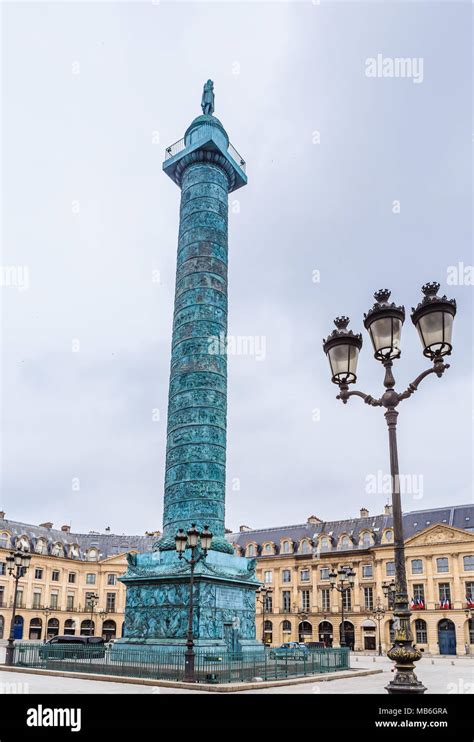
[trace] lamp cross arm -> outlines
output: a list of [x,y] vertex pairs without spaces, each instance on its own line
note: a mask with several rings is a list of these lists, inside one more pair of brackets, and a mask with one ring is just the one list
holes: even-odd
[[336,398],[341,400],[345,405],[348,399],[352,396],[357,396],[363,399],[365,403],[371,406],[378,407],[382,406],[383,404],[382,400],[374,398],[370,395],[364,393],[360,391],[356,390],[349,391],[348,385],[340,384],[340,394]]
[[450,364],[446,364],[441,360],[434,362],[433,367],[426,370],[417,376],[416,379],[409,384],[406,390],[398,395],[399,402],[400,401],[407,399],[416,391],[417,391],[420,384],[426,377],[435,372],[439,379],[443,375],[444,371],[450,367]]

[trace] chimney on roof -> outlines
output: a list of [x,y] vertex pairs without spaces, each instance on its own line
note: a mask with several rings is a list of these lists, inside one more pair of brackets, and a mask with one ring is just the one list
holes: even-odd
[[322,522],[318,517],[314,515],[310,515],[307,519],[307,523],[310,524],[316,524]]
[[360,516],[361,518],[365,518],[369,516],[369,512],[367,508],[361,508],[360,511]]
[[5,519],[5,513],[4,511],[0,511],[0,519],[3,520]]
[[49,529],[50,529],[53,527],[53,523],[51,522],[44,522],[39,524],[39,527],[43,527]]
[[384,514],[388,516],[391,515],[392,515],[392,507],[390,504],[386,504],[384,508]]
[[233,533],[232,529],[230,529],[226,527],[225,530],[225,534],[229,534]]
[[72,528],[68,525],[62,525],[61,527],[61,531],[64,532],[69,533],[71,529]]
[[247,532],[252,530],[251,528],[245,525],[240,525],[239,530],[239,532]]

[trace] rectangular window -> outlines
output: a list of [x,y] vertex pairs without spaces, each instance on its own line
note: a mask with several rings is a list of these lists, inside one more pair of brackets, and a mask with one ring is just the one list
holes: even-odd
[[51,577],[52,581],[59,581],[60,576],[60,572],[58,570],[54,570],[52,571],[52,575]]
[[0,586],[0,607],[3,607],[4,605],[4,586]]
[[474,601],[474,582],[470,581],[466,583],[466,599],[469,601]]
[[39,568],[35,568],[34,578],[37,579],[42,579],[43,575],[43,569]]
[[411,562],[412,574],[422,574],[423,572],[423,564],[421,559],[413,559]]
[[448,559],[447,557],[443,557],[441,558],[437,558],[436,561],[437,567],[437,571],[438,573],[443,572],[448,572],[449,570]]
[[451,603],[450,584],[448,583],[440,583],[439,586],[439,596],[440,602],[446,602]]
[[282,591],[282,607],[285,612],[290,612],[291,610],[291,592],[286,590]]
[[386,565],[386,575],[389,576],[394,576],[395,574],[395,564],[392,560],[392,562],[387,562]]
[[35,609],[39,609],[41,605],[41,591],[34,591],[33,596],[32,608]]
[[69,573],[68,576],[68,581],[71,585],[72,584],[76,582],[76,573]]
[[264,582],[267,583],[267,584],[272,582],[272,571],[270,570],[268,570],[264,572]]
[[424,604],[424,585],[422,584],[414,584],[413,587],[413,596],[414,600],[420,602]]
[[464,570],[467,571],[474,571],[474,555],[466,555],[468,556],[464,556],[463,560],[464,564]]
[[321,602],[322,610],[325,611],[329,611],[330,609],[330,590],[329,588],[325,588],[321,590]]
[[309,611],[310,609],[310,591],[308,590],[302,590],[301,593],[301,606],[303,611]]
[[427,644],[427,626],[425,621],[421,619],[417,619],[415,622],[416,638],[416,642],[422,644]]
[[75,596],[72,594],[68,594],[67,597],[67,602],[66,609],[70,611],[74,609],[74,602]]
[[6,574],[6,563],[4,562],[0,562],[0,576],[2,576]]
[[111,573],[107,575],[107,584],[110,586],[115,586],[116,584],[116,574],[113,574]]
[[113,613],[115,612],[116,602],[116,593],[110,593],[110,592],[106,594],[106,610],[109,612]]
[[96,582],[96,577],[95,573],[87,573],[86,576],[86,584],[95,584]]
[[345,610],[350,610],[352,606],[351,591],[352,590],[348,589],[342,594],[342,598]]
[[22,608],[24,607],[23,602],[23,590],[21,589],[20,588],[17,592],[17,608]]
[[93,599],[95,595],[93,592],[86,592],[85,595],[85,607],[86,611],[90,611],[91,609],[91,599]]
[[55,609],[59,608],[58,607],[58,593],[56,592],[52,592],[50,598],[50,608]]
[[282,572],[282,581],[283,583],[287,583],[291,582],[291,571],[288,569],[284,569]]
[[373,602],[373,588],[371,587],[365,587],[364,590],[364,605],[367,610],[373,610],[374,603]]
[[264,604],[264,609],[266,613],[272,613],[273,611],[273,599],[271,595],[266,595],[263,600]]
[[373,575],[373,568],[371,564],[364,564],[362,568],[362,574],[363,578],[371,578]]
[[330,569],[328,568],[321,568],[320,571],[320,579],[323,580],[327,580],[329,579]]
[[301,581],[309,581],[310,579],[310,572],[309,568],[303,568],[300,573],[300,577]]

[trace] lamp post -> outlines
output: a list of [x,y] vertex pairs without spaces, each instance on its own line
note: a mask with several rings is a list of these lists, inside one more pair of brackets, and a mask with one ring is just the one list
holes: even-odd
[[48,619],[49,615],[53,612],[49,606],[45,606],[42,612],[44,613],[45,617],[45,622],[44,643],[47,641]]
[[14,593],[11,619],[9,636],[6,651],[5,665],[9,666],[13,665],[14,651],[14,630],[18,593],[18,582],[25,575],[30,563],[31,555],[18,549],[11,552],[6,558],[7,566],[9,574],[14,578]]
[[101,621],[101,637],[103,634],[103,627],[104,621],[107,615],[108,615],[108,611],[105,609],[103,609],[98,612],[98,616],[100,617]]
[[344,601],[346,593],[354,586],[354,582],[355,572],[350,567],[341,567],[336,574],[333,570],[329,575],[331,589],[334,589],[341,594],[341,619],[342,617],[341,625],[340,640],[341,646],[346,646],[345,637],[344,612]]
[[393,610],[395,598],[396,590],[396,586],[394,580],[389,583],[383,583],[382,588],[384,596],[387,600],[388,608],[389,610]]
[[377,597],[375,608],[373,609],[372,613],[374,617],[377,621],[378,627],[378,655],[382,656],[381,631],[381,622],[385,615],[385,610],[382,604],[380,597]]
[[[206,525],[200,534],[194,523],[186,534],[183,529],[179,529],[175,537],[176,550],[180,559],[184,559],[190,566],[190,591],[189,600],[188,623],[185,658],[185,680],[189,682],[195,682],[194,667],[195,656],[194,649],[193,624],[194,600],[194,573],[196,564],[205,559],[211,546],[213,535]],[[191,549],[191,559],[186,558],[185,553],[187,548]]]
[[414,663],[422,657],[421,652],[414,646],[410,623],[410,612],[407,589],[396,430],[399,403],[411,396],[426,377],[433,373],[439,378],[450,365],[444,363],[444,356],[449,355],[452,349],[451,341],[453,320],[456,313],[456,302],[438,294],[440,284],[433,282],[422,286],[424,298],[412,312],[411,318],[417,329],[423,348],[423,354],[432,361],[433,366],[423,372],[401,393],[395,392],[395,381],[392,371],[393,361],[400,356],[400,337],[405,315],[404,307],[390,303],[390,291],[383,289],[373,294],[376,302],[364,317],[364,324],[369,333],[374,351],[374,357],[381,362],[385,369],[384,392],[379,400],[359,391],[349,391],[349,385],[355,382],[358,357],[362,344],[362,336],[347,329],[349,321],[348,317],[339,317],[335,320],[336,328],[325,340],[323,346],[329,360],[333,382],[339,386],[340,394],[336,397],[346,404],[350,396],[359,396],[367,405],[386,408],[384,415],[388,426],[392,495],[396,591],[394,606],[394,643],[387,654],[396,664],[396,675],[386,688],[390,694],[407,693],[423,694],[426,689],[414,674]]
[[262,642],[265,647],[265,616],[267,608],[267,600],[271,597],[273,593],[273,589],[265,585],[261,585],[256,592],[256,599],[261,602],[262,606]]
[[95,593],[91,593],[87,598],[87,602],[89,606],[91,612],[90,625],[90,636],[94,635],[93,634],[93,620],[94,610],[99,601],[99,595]]

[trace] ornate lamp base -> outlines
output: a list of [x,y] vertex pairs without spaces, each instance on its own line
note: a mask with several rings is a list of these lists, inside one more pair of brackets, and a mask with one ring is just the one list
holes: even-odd
[[426,692],[426,687],[418,680],[414,671],[415,666],[414,662],[418,661],[422,656],[421,652],[409,642],[396,642],[394,646],[387,652],[387,656],[395,662],[396,669],[395,676],[391,682],[386,687],[388,694],[422,694]]

